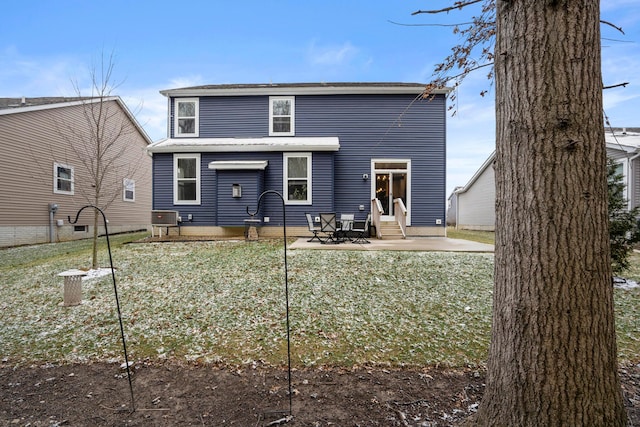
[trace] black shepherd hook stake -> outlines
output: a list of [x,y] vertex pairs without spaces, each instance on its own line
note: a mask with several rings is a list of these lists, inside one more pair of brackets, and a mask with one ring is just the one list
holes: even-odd
[[292,416],[292,397],[291,374],[291,361],[290,338],[289,304],[288,270],[287,257],[287,246],[286,223],[286,207],[284,198],[280,193],[274,190],[266,190],[259,196],[256,211],[252,213],[247,205],[246,211],[252,218],[258,213],[263,197],[268,194],[273,194],[278,196],[282,200],[283,218],[283,227],[284,259],[285,281],[286,313],[287,345],[288,367],[288,384],[289,406],[289,416]]
[[124,331],[116,282],[113,262],[112,258],[106,217],[103,211],[95,205],[86,205],[77,212],[75,220],[73,222],[70,216],[67,217],[70,224],[75,224],[78,220],[81,212],[86,208],[92,208],[98,211],[102,215],[103,219],[108,250],[113,284],[117,308],[117,311],[121,334],[125,360],[126,367],[130,391],[131,396],[132,412],[135,412],[135,404],[130,370],[129,365],[127,350]]

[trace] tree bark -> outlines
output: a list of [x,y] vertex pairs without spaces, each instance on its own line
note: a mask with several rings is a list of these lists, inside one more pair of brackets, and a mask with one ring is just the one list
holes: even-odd
[[499,0],[496,5],[497,29],[495,55],[496,107],[496,224],[495,279],[492,334],[488,363],[487,388],[477,414],[468,424],[502,426],[624,426],[627,420],[618,375],[607,213],[606,157],[603,120],[599,17],[599,0]]

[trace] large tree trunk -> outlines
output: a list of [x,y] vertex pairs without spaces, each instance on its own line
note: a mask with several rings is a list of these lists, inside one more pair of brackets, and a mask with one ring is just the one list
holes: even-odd
[[497,29],[495,59],[497,136],[495,169],[496,183],[496,238],[493,322],[485,397],[473,422],[477,425],[516,426],[624,426],[626,419],[618,376],[607,218],[606,152],[603,133],[599,17],[599,2],[595,0],[497,0]]

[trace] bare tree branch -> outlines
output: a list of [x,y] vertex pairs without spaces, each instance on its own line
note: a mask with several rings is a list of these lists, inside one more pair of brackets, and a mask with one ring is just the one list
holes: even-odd
[[619,27],[613,24],[608,21],[602,20],[599,21],[602,23],[608,25],[617,30],[623,34],[625,34],[621,27]]
[[404,26],[410,26],[408,27],[414,26],[419,27],[424,26],[445,27],[454,27],[464,25],[470,25],[474,23],[470,22],[465,22],[454,24],[411,24],[399,23],[394,21],[388,20],[388,22],[395,25]]
[[617,85],[604,86],[603,89],[609,89],[619,87],[625,87],[630,83],[628,82],[623,82],[625,83],[615,84]]
[[436,10],[419,10],[412,13],[411,15],[424,14],[436,14],[446,12],[457,9],[461,9],[467,6],[484,1],[485,0],[469,0],[467,1],[456,1],[453,6]]

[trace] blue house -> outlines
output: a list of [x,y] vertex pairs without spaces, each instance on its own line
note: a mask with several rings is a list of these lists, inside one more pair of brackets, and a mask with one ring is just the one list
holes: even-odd
[[[298,84],[234,84],[199,86],[161,91],[168,99],[168,138],[153,143],[147,150],[153,155],[153,210],[177,211],[182,221],[180,234],[225,236],[238,235],[248,216],[245,209],[256,210],[258,197],[264,190],[275,190],[283,195],[286,205],[288,235],[304,235],[308,233],[305,212],[316,218],[320,212],[353,213],[356,220],[364,220],[371,212],[379,237],[383,237],[390,224],[399,224],[406,236],[444,236],[446,224],[445,164],[446,158],[446,88],[425,100],[421,95],[426,85],[403,83],[302,83]],[[282,201],[277,197],[265,197],[257,217],[262,221],[261,235],[281,235],[283,222]]]

